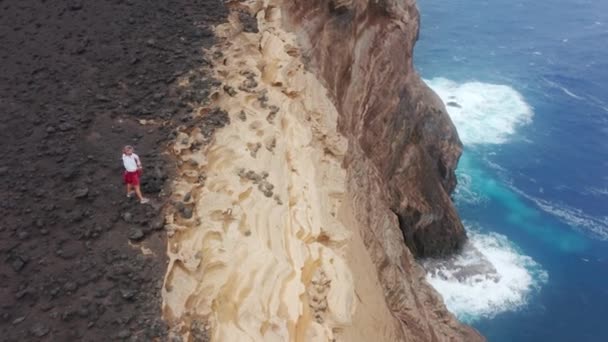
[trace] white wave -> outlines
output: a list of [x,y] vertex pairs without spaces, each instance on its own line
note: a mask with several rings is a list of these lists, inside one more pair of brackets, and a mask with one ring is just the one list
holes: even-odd
[[464,322],[471,323],[482,318],[491,318],[500,313],[520,309],[526,305],[531,294],[539,289],[541,285],[548,281],[548,273],[542,267],[531,258],[521,254],[511,242],[504,236],[496,233],[482,234],[476,231],[469,230],[469,241],[460,254],[447,260],[429,260],[423,261],[423,265],[427,271],[427,281],[442,295],[448,309]]
[[586,187],[584,192],[582,193],[585,195],[589,195],[601,197],[602,196],[607,196],[608,194],[608,187],[598,188],[600,187]]
[[556,82],[551,81],[543,77],[542,79],[551,87],[559,89],[567,95],[575,99],[580,100],[585,100],[585,98],[574,93],[567,88],[560,84]]
[[532,109],[525,101],[521,94],[511,87],[504,85],[499,85],[477,82],[468,82],[460,84],[444,78],[435,78],[425,81],[440,97],[445,104],[448,112],[458,131],[460,137],[464,145],[483,144],[498,144],[503,143],[516,132],[517,127],[530,123],[533,115]]
[[586,213],[579,209],[568,207],[564,205],[557,205],[547,201],[535,198],[534,201],[542,210],[558,218],[564,223],[581,231],[595,238],[602,240],[608,240],[608,217],[595,217]]
[[571,97],[580,100],[584,100],[584,98],[580,96],[575,94],[566,88],[562,86],[558,87],[566,94]]
[[465,203],[471,205],[481,205],[488,202],[488,197],[480,193],[473,190],[472,181],[471,176],[463,173],[458,175],[458,185],[454,192],[454,197],[457,203]]
[[593,238],[601,240],[608,240],[608,216],[598,217],[585,213],[583,210],[571,207],[561,203],[555,203],[532,196],[511,185],[511,189],[522,196],[533,202],[542,210],[558,219],[569,226]]

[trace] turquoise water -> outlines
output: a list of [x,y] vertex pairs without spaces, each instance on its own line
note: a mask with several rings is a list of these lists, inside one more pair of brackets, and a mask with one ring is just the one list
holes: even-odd
[[[454,197],[474,247],[495,267],[498,277],[478,277],[464,281],[451,278],[449,269],[443,270],[443,278],[429,273],[428,279],[444,297],[448,307],[462,320],[473,325],[492,341],[608,341],[608,205],[608,57],[608,1],[572,1],[516,2],[503,0],[489,1],[440,1],[418,0],[422,24],[420,38],[415,50],[415,66],[424,79],[443,99],[458,130],[465,149],[457,171],[459,184]],[[474,261],[477,254],[464,252],[461,258],[462,265]]]

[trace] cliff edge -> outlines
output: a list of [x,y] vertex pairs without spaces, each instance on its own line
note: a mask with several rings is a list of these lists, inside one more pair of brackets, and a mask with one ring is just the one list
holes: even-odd
[[[168,245],[169,265],[163,288],[163,314],[175,334],[190,340],[241,341],[477,341],[484,339],[473,329],[459,323],[445,307],[439,295],[427,284],[414,256],[442,256],[458,250],[467,237],[449,196],[455,185],[454,171],[462,149],[458,136],[440,100],[420,79],[412,68],[412,49],[420,26],[414,1],[229,1],[229,22],[216,27],[217,44],[207,54],[214,77],[221,82],[189,123],[181,126],[172,150],[179,163],[174,186],[174,209],[166,215],[171,236]],[[186,88],[195,78],[185,76],[180,84]]]
[[462,150],[462,145],[441,101],[421,80],[413,68],[413,47],[419,33],[419,15],[414,1],[371,1],[367,0],[337,1],[314,0],[305,2],[295,1],[286,4],[291,29],[297,34],[310,66],[328,88],[339,112],[339,131],[349,139],[349,156],[346,167],[352,169],[363,160],[369,160],[378,177],[377,181],[354,175],[359,183],[379,183],[383,199],[397,216],[407,245],[414,255],[423,257],[446,255],[459,249],[466,238],[464,229],[449,197],[456,184],[454,171]]

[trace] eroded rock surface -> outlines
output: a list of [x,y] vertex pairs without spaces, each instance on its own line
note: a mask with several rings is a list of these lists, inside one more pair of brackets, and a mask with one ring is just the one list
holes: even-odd
[[339,114],[339,131],[350,141],[345,161],[349,194],[364,243],[372,258],[390,310],[399,319],[403,334],[400,338],[426,341],[455,339],[469,341],[482,339],[475,330],[461,325],[448,313],[436,292],[423,280],[424,274],[413,257],[442,256],[459,250],[466,239],[466,234],[449,196],[456,184],[454,171],[462,150],[462,145],[441,101],[421,80],[413,69],[412,52],[419,31],[419,15],[414,1],[370,1],[366,0],[334,1],[328,6],[326,1],[313,0],[304,2],[285,2],[284,7],[290,30],[297,34],[308,68],[322,80],[335,104]]
[[[356,163],[360,160],[368,160],[377,172],[385,201],[398,217],[408,246],[415,256],[434,256],[445,255],[458,250],[466,239],[464,230],[449,196],[456,184],[454,171],[463,147],[440,99],[422,81],[413,69],[412,50],[419,31],[419,16],[414,1],[336,1],[335,11],[324,1],[312,1],[287,3],[291,27],[299,37],[310,67],[324,82],[336,103],[340,115],[338,128],[350,140],[349,163]],[[359,179],[367,184],[371,181]]]
[[[462,146],[440,100],[423,84],[412,68],[411,54],[418,28],[418,14],[412,1],[249,1],[229,2],[229,23],[215,27],[219,42],[209,53],[215,78],[220,80],[208,101],[180,131],[172,150],[180,165],[174,188],[175,210],[168,213],[167,220],[171,235],[168,248],[170,261],[163,289],[164,313],[174,335],[191,340],[200,335],[209,340],[296,341],[478,341],[483,339],[475,330],[459,323],[446,309],[440,297],[424,280],[424,273],[413,256],[445,255],[459,249],[467,237],[448,195],[455,186],[454,171]],[[256,25],[245,12],[257,19]]]

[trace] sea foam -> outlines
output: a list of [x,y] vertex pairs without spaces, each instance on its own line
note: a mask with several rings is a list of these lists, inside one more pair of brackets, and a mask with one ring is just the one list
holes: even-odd
[[522,196],[533,202],[542,210],[558,219],[562,222],[571,227],[594,239],[606,241],[608,240],[608,216],[598,217],[585,213],[583,210],[569,206],[563,203],[556,203],[532,196],[512,186],[511,189]]
[[533,116],[532,108],[525,101],[522,95],[510,86],[475,82],[457,83],[445,78],[434,78],[425,81],[441,98],[446,106],[450,116],[456,127],[464,145],[485,144],[500,144],[506,142],[509,137],[513,135],[518,127],[530,123]]
[[462,321],[471,323],[482,318],[491,318],[502,312],[519,310],[525,306],[530,295],[539,290],[541,285],[547,282],[548,275],[539,264],[529,257],[521,254],[517,249],[505,236],[496,233],[482,234],[468,226],[469,240],[460,254],[446,260],[429,260],[423,261],[423,266],[427,272],[427,281],[442,295],[448,309]]
[[[467,225],[469,240],[459,254],[447,259],[422,261],[427,273],[427,280],[443,297],[448,309],[464,322],[471,323],[482,318],[491,318],[502,312],[518,310],[525,306],[530,295],[548,280],[547,272],[529,256],[524,255],[503,235],[495,233],[481,233],[478,227],[472,230],[470,225]],[[475,145],[504,143],[515,134],[517,128],[532,121],[533,111],[516,90],[508,86],[474,82],[460,84],[444,78],[436,78],[425,81],[442,99],[465,147]],[[482,171],[473,159],[465,154],[461,159],[457,174],[459,182],[455,195],[457,202],[473,205],[481,205],[494,197],[505,197],[500,185]]]

